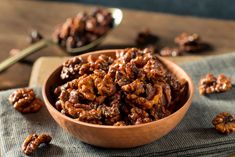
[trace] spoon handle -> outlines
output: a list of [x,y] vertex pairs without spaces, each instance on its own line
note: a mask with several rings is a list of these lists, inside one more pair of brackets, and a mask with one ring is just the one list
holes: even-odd
[[53,43],[52,42],[52,41],[48,39],[43,39],[38,42],[22,50],[18,53],[13,56],[10,57],[1,62],[0,63],[0,72],[4,71],[6,69],[20,60],[33,53]]

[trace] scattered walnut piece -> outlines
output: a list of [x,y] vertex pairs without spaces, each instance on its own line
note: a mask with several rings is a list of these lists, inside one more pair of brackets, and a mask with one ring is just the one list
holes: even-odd
[[22,89],[18,89],[11,94],[8,99],[15,109],[22,113],[30,113],[39,111],[43,104],[43,102],[38,98],[36,98],[35,94],[33,90],[34,89],[20,88]]
[[231,113],[223,112],[221,113],[220,113],[214,118],[212,122],[215,127],[215,129],[219,132],[227,134],[235,132],[235,116],[230,114]]
[[223,74],[220,74],[220,76],[219,74],[217,78],[215,90],[218,92],[225,92],[231,88],[232,88],[232,84],[231,79],[227,77]]
[[185,33],[185,32],[181,34],[175,38],[175,43],[179,45],[180,50],[184,51],[185,52],[195,52],[200,51],[205,49],[205,44],[200,41],[200,39],[199,35],[195,33],[191,34]]
[[199,93],[202,95],[214,93],[218,92],[225,92],[229,90],[232,86],[232,83],[230,78],[225,76],[224,74],[219,74],[217,78],[212,74],[207,74],[205,77],[201,78],[200,82],[199,83]]
[[36,135],[38,134],[32,134],[28,136],[27,137],[24,141],[22,145],[22,152],[26,154],[26,155],[30,155],[34,152],[36,151],[39,146],[40,145],[44,143],[47,144],[49,144],[52,139],[50,135],[46,134]]
[[152,34],[152,33],[149,29],[145,29],[144,31],[139,32],[135,40],[136,44],[139,46],[147,46],[155,44],[158,38],[156,35]]
[[182,51],[178,48],[172,48],[166,47],[162,49],[161,48],[160,55],[163,56],[171,56],[176,57],[174,56],[179,56],[183,55],[183,51]]

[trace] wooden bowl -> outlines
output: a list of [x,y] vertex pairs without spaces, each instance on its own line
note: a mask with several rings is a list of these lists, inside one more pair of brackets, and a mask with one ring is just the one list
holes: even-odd
[[[101,147],[110,148],[128,148],[135,147],[147,144],[152,142],[162,137],[170,132],[181,121],[188,109],[191,104],[194,92],[194,88],[193,83],[191,79],[185,71],[180,67],[172,62],[162,58],[160,58],[173,73],[179,78],[183,78],[187,80],[189,84],[188,98],[185,104],[178,110],[169,116],[159,120],[143,124],[138,125],[122,126],[109,126],[92,124],[79,121],[73,119],[62,114],[53,107],[52,103],[54,102],[52,99],[52,88],[57,84],[60,79],[60,72],[62,68],[62,65],[52,72],[46,80],[44,84],[42,89],[44,101],[49,112],[56,122],[63,128],[83,142],[93,145]],[[102,51],[97,51],[80,55],[83,58],[87,58],[89,54],[96,57],[102,54],[108,55],[114,57],[117,50],[100,50]]]

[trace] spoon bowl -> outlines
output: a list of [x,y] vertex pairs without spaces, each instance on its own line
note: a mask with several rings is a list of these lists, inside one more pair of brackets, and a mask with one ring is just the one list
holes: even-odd
[[105,38],[108,33],[115,28],[120,25],[121,22],[123,17],[123,13],[122,13],[121,9],[115,8],[109,8],[105,10],[108,10],[110,12],[114,20],[113,23],[113,28],[112,28],[106,33],[100,37],[88,44],[77,48],[71,48],[71,49],[66,51],[67,53],[74,54],[83,52],[91,49],[99,45]]
[[[0,63],[0,72],[4,71],[5,70],[9,67],[17,62],[22,59],[35,52],[36,52],[41,49],[56,43],[51,40],[53,39],[43,39],[39,41],[22,50],[17,54],[8,58],[1,62]],[[107,8],[107,9],[111,14],[114,20],[113,26],[110,30],[100,37],[86,45],[77,48],[73,48],[69,50],[65,51],[66,52],[69,54],[76,54],[90,50],[95,47],[99,45],[104,39],[110,31],[117,27],[121,23],[123,16],[121,9],[115,8]]]

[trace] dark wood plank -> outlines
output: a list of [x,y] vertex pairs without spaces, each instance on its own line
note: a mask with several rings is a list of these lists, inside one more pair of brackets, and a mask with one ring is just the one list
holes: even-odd
[[[147,27],[160,37],[158,44],[162,46],[166,45],[170,46],[174,45],[173,40],[174,37],[184,31],[189,32],[194,32],[199,33],[204,41],[211,43],[215,49],[204,53],[190,55],[190,58],[207,55],[213,55],[230,52],[235,50],[235,21],[230,21],[220,20],[178,16],[157,13],[138,11],[128,10],[124,9],[124,20],[120,27],[113,31],[97,49],[112,48],[120,48],[132,46],[134,45],[134,40],[137,32]],[[49,37],[56,25],[64,21],[67,17],[76,15],[77,12],[86,10],[90,10],[93,6],[83,5],[76,3],[68,3],[48,1],[26,1],[22,0],[20,1],[1,1],[0,10],[0,19],[1,23],[0,28],[0,45],[1,49],[0,60],[2,60],[8,56],[8,51],[12,48],[23,48],[28,45],[26,38],[29,31],[36,28],[38,30],[47,37]],[[3,73],[0,74],[0,89],[5,89],[9,88],[27,86],[29,79],[32,65],[18,63]],[[27,60],[33,62],[40,56],[64,56],[68,55],[55,46],[52,47],[47,48],[39,52],[28,57]]]

